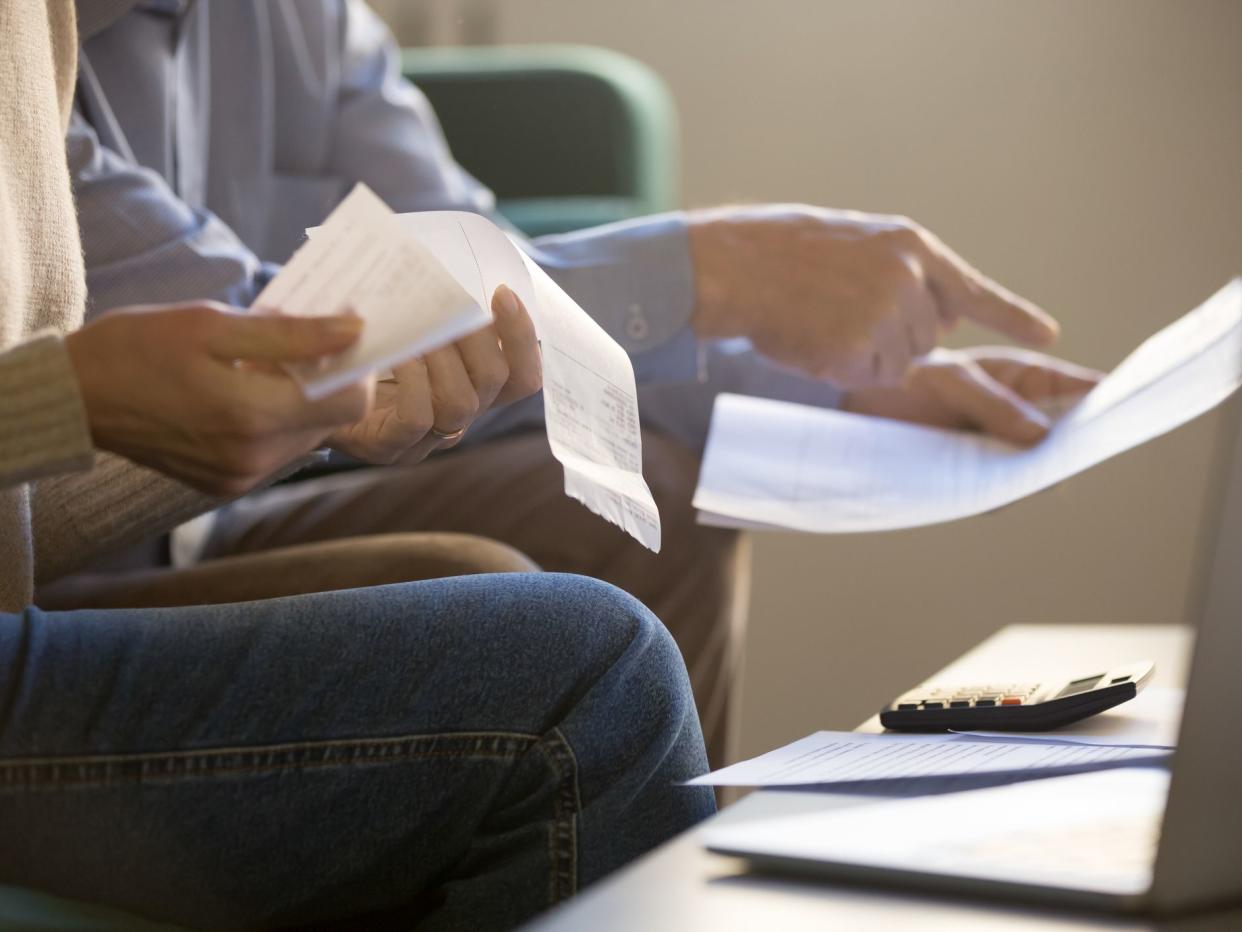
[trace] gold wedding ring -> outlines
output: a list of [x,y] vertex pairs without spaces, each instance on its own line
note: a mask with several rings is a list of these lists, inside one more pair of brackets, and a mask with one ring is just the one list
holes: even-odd
[[452,432],[445,432],[438,429],[433,426],[430,431],[431,436],[440,443],[458,440],[464,435],[466,428],[464,427]]

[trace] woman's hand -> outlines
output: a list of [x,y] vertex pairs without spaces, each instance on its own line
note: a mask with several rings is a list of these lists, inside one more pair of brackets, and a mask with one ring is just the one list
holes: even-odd
[[108,312],[66,338],[95,444],[164,473],[208,493],[220,496],[239,496],[294,459],[320,446],[331,431],[365,417],[372,401],[372,382],[357,384],[319,401],[307,401],[296,382],[279,367],[281,363],[310,360],[338,353],[356,342],[363,322],[354,316],[296,317],[250,315],[212,302],[177,305],[133,307]]

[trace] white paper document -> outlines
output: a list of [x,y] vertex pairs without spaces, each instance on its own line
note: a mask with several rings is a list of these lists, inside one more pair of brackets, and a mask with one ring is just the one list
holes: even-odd
[[642,474],[641,436],[634,372],[627,353],[500,229],[482,216],[461,212],[427,212],[397,216],[366,187],[360,184],[324,222],[256,300],[255,307],[277,309],[290,314],[327,314],[352,309],[367,321],[358,346],[321,364],[293,369],[309,398],[323,396],[373,371],[385,378],[391,366],[449,343],[492,322],[491,298],[499,284],[508,284],[524,302],[536,329],[542,355],[545,420],[551,451],[565,469],[565,492],[654,551],[660,550],[661,533],[658,509]]
[[979,434],[944,430],[777,401],[723,394],[717,398],[695,502],[705,524],[784,528],[823,533],[868,532],[929,525],[987,512],[1051,486],[1109,458],[1170,431],[1220,404],[1242,384],[1242,279],[1236,279],[1195,310],[1147,340],[1086,397],[1057,421],[1048,437],[1033,449],[1021,450]]
[[1131,763],[1162,760],[1169,752],[1159,749],[1098,746],[1078,743],[1008,742],[950,734],[912,735],[874,734],[822,731],[763,755],[688,781],[692,785],[771,787],[847,784],[1026,773],[1067,773]]
[[359,341],[345,352],[321,362],[290,365],[289,370],[311,400],[324,397],[368,375],[461,338],[491,322],[491,312],[459,284],[415,237],[404,231],[395,214],[369,189],[360,184],[350,193],[257,297],[253,308],[300,316],[329,315],[352,311],[364,319],[365,325]]
[[500,229],[481,216],[460,212],[426,212],[399,216],[401,227],[425,246],[472,299],[487,308],[495,288],[504,282],[519,295],[531,315],[542,350],[545,420],[551,451],[564,467],[566,493],[627,532],[654,552],[660,550],[660,522],[657,507],[641,472],[642,459],[637,392],[633,368],[625,351]]

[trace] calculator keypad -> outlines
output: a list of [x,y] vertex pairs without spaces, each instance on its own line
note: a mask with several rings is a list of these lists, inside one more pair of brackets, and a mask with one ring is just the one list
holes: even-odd
[[1039,683],[1029,684],[1010,683],[1006,684],[985,684],[955,688],[925,688],[902,697],[896,704],[896,710],[902,711],[978,708],[1025,705],[1033,702],[1041,686]]

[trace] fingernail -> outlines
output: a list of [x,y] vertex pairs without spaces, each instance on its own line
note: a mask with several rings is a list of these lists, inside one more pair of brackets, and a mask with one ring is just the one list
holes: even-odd
[[1040,412],[1035,410],[1023,411],[1020,433],[1031,442],[1035,442],[1044,438],[1051,428],[1051,421]]
[[361,317],[350,313],[323,318],[323,325],[330,334],[338,336],[352,336],[361,332],[364,323]]
[[496,309],[508,315],[514,315],[520,312],[520,304],[517,296],[514,291],[505,284],[500,284],[494,293],[493,302]]

